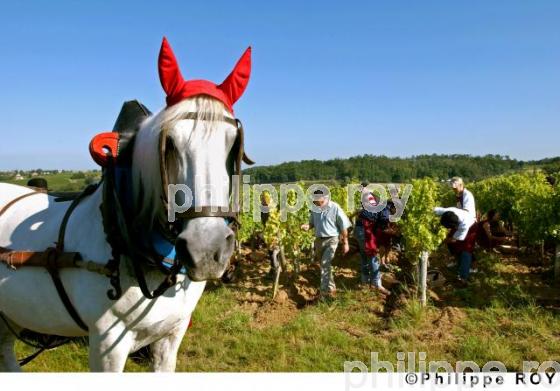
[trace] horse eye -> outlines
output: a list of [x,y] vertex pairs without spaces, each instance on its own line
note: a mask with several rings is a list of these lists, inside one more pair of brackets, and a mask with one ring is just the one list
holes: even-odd
[[165,142],[165,147],[166,153],[175,153],[176,151],[176,149],[174,141],[172,137],[168,136],[167,135]]
[[165,141],[165,163],[167,168],[172,172],[176,169],[177,161],[179,157],[179,150],[173,138],[168,136]]

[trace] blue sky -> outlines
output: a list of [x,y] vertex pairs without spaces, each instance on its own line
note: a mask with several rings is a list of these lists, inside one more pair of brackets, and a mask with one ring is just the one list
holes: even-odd
[[87,149],[91,136],[111,128],[124,100],[138,98],[154,111],[165,105],[157,74],[157,56],[162,36],[166,35],[178,56],[184,76],[221,82],[248,44],[253,47],[253,73],[248,89],[236,106],[236,114],[243,120],[247,135],[247,150],[258,164],[271,164],[289,160],[341,158],[365,153],[398,156],[431,153],[503,154],[526,160],[560,155],[560,1],[457,1],[413,1],[284,1],[280,2],[208,1],[54,1],[2,2],[0,17],[0,169],[27,168],[95,168]]

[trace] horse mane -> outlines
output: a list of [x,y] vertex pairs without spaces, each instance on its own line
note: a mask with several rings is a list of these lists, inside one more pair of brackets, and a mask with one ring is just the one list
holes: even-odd
[[[160,169],[160,161],[159,140],[162,129],[173,130],[179,121],[184,118],[185,113],[192,112],[199,112],[200,118],[194,123],[193,132],[197,129],[209,132],[215,129],[218,124],[227,114],[225,107],[221,102],[208,96],[200,95],[183,101],[168,108],[165,108],[155,115],[146,119],[141,126],[136,138],[133,155],[132,176],[134,209],[136,213],[136,223],[141,225],[144,232],[150,232],[158,219],[167,219],[162,200],[162,181]],[[170,183],[174,183],[173,178],[187,177],[186,168],[181,166],[180,160],[173,158],[173,154],[167,157],[167,168],[170,178]],[[184,154],[189,141],[184,145],[176,145],[176,154]],[[197,126],[200,120],[204,121],[204,127]]]

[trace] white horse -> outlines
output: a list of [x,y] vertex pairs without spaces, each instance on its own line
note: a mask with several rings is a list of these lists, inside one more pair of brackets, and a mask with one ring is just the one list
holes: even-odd
[[[148,345],[152,353],[153,371],[175,371],[178,349],[188,327],[191,315],[204,289],[207,279],[219,278],[226,269],[234,247],[234,234],[221,217],[199,217],[182,221],[181,231],[176,243],[179,260],[186,265],[188,255],[188,275],[180,274],[176,283],[161,296],[151,300],[144,297],[131,270],[131,260],[126,258],[120,264],[122,295],[117,301],[110,300],[106,293],[111,287],[107,276],[77,268],[65,268],[59,272],[70,301],[90,331],[85,331],[77,325],[64,306],[46,269],[39,267],[22,267],[14,271],[0,263],[0,311],[16,331],[23,328],[41,333],[72,337],[89,336],[89,366],[92,371],[123,371],[128,354]],[[236,139],[237,128],[222,118],[233,118],[231,106],[243,91],[244,86],[226,101],[211,94],[203,94],[183,80],[177,67],[173,76],[190,89],[177,100],[177,90],[172,92],[162,72],[162,61],[176,61],[166,41],[167,57],[160,51],[160,77],[168,98],[168,107],[145,121],[137,134],[133,154],[133,183],[134,205],[139,220],[149,227],[167,214],[162,198],[162,183],[158,142],[162,127],[168,128],[167,143],[172,149],[165,159],[170,183],[185,184],[193,191],[194,205],[228,206],[229,184],[226,161]],[[16,250],[43,251],[57,240],[58,229],[69,202],[56,202],[47,194],[34,194],[15,203],[0,218],[0,246]],[[84,259],[103,264],[112,258],[110,245],[106,241],[100,209],[104,183],[78,205],[68,222],[65,240],[65,251],[79,252]],[[0,319],[0,371],[20,371],[14,350],[15,337]],[[18,196],[33,191],[25,187],[0,183],[0,209]],[[146,270],[147,285],[153,290],[164,277],[157,269]],[[204,113],[204,120],[183,119],[182,113]],[[212,193],[195,181],[212,186]],[[227,80],[236,77],[238,64]],[[215,87],[229,92],[224,84]]]

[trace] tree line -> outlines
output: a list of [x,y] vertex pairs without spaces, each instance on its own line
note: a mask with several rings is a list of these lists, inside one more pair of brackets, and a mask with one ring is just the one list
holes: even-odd
[[495,155],[475,156],[459,154],[440,155],[436,154],[415,156],[404,158],[398,157],[376,156],[367,154],[344,159],[338,158],[324,161],[318,160],[305,160],[297,162],[287,162],[276,165],[252,167],[244,170],[244,174],[251,175],[251,183],[279,183],[306,180],[319,180],[332,179],[343,182],[348,182],[355,179],[383,183],[399,183],[418,178],[430,177],[439,180],[445,180],[454,176],[460,176],[469,181],[477,180],[510,172],[533,168],[539,168],[547,172],[556,172],[560,166],[560,157],[545,159],[537,161],[524,161],[511,158],[507,156]]

